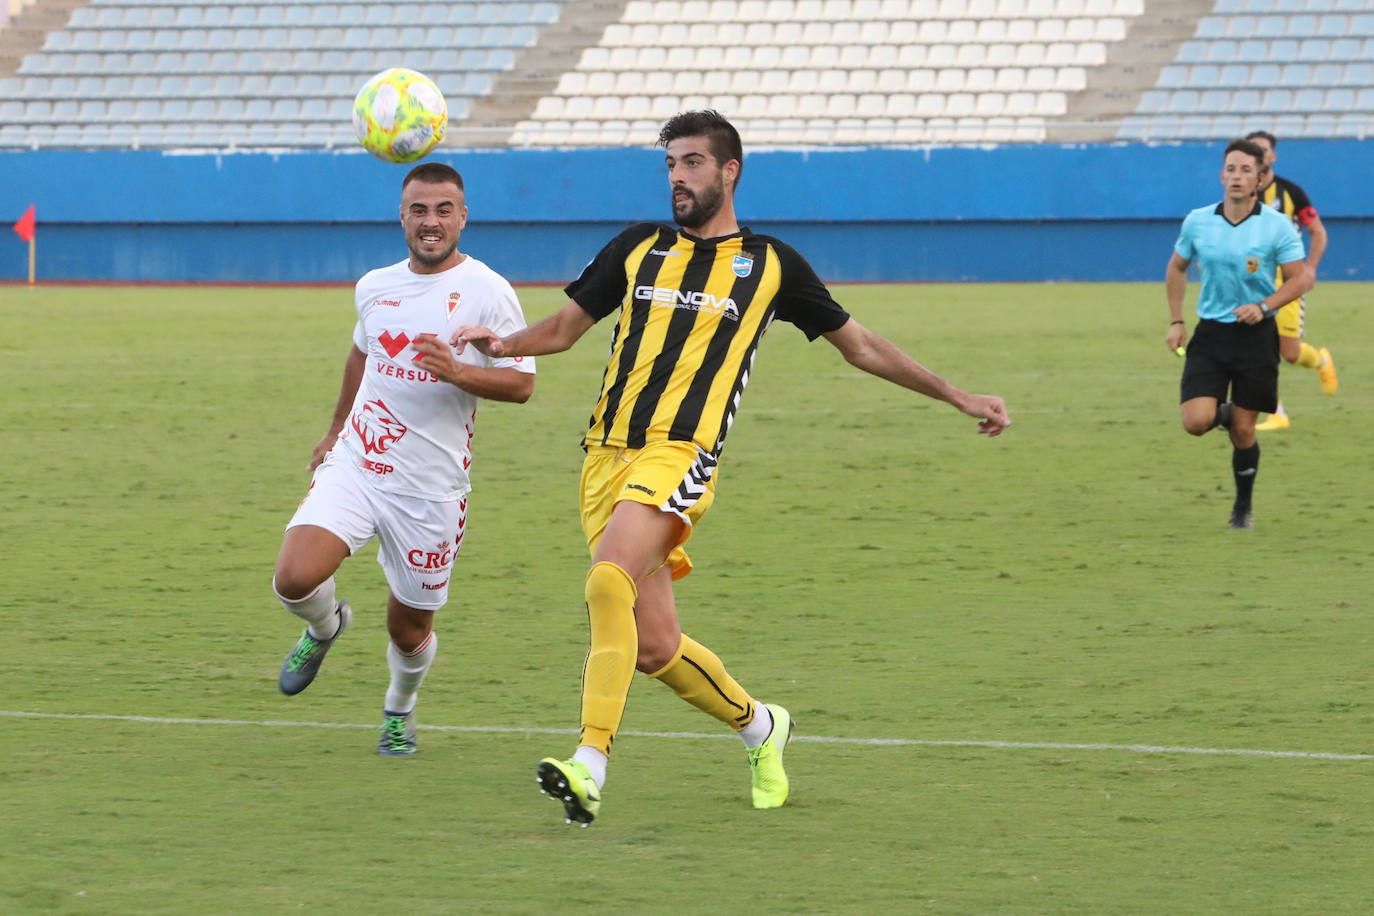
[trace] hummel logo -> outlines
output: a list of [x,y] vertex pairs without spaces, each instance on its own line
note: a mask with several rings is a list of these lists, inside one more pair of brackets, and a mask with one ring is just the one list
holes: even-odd
[[650,249],[649,254],[651,256],[666,257],[681,257],[681,252],[669,250],[655,249]]
[[631,483],[626,485],[627,488],[641,491],[651,496],[655,495],[656,491],[636,483]]
[[1236,472],[1238,476],[1254,476],[1257,472],[1257,468],[1250,468],[1248,469],[1240,470]]

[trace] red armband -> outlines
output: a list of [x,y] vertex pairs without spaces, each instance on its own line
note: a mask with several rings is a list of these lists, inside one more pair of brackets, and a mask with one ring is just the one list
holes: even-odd
[[1314,207],[1309,206],[1296,213],[1296,219],[1301,226],[1305,227],[1318,218],[1318,214]]

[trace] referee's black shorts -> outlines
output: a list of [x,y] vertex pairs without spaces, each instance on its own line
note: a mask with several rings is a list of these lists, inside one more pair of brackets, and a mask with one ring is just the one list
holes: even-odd
[[1254,325],[1200,320],[1188,345],[1181,383],[1181,402],[1200,397],[1211,397],[1223,402],[1227,400],[1228,385],[1231,393],[1230,399],[1237,407],[1260,412],[1274,412],[1278,401],[1279,343],[1274,318],[1270,317]]

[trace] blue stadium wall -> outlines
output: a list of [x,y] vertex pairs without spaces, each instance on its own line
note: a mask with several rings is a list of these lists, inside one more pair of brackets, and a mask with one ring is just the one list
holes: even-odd
[[[840,149],[758,152],[747,155],[737,205],[741,219],[755,231],[777,234],[800,250],[829,282],[922,281],[1159,281],[1182,216],[1191,209],[1220,199],[1221,143],[1004,146],[984,149]],[[400,181],[407,170],[354,152],[197,154],[148,151],[0,151],[0,226],[37,204],[37,273],[45,281],[348,283],[372,267],[402,259],[406,251],[397,219]],[[567,282],[612,234],[631,221],[663,218],[669,207],[660,151],[609,149],[569,151],[465,151],[436,154],[464,174],[471,217],[460,246],[517,282]],[[1368,145],[1358,141],[1293,141],[1280,144],[1278,172],[1302,183],[1316,204],[1333,240],[1321,267],[1322,280],[1374,280],[1374,188],[1367,179]],[[27,273],[26,245],[7,232],[0,241],[0,280],[21,280]]]

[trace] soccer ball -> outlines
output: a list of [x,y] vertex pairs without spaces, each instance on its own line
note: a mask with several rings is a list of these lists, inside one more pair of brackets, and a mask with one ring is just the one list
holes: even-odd
[[356,133],[363,147],[374,156],[391,163],[411,163],[427,155],[443,138],[447,125],[447,105],[435,82],[419,72],[403,68],[392,68],[374,75],[360,90],[355,98],[352,117]]

